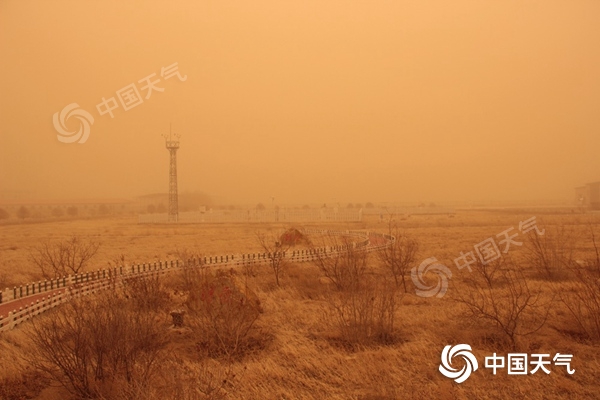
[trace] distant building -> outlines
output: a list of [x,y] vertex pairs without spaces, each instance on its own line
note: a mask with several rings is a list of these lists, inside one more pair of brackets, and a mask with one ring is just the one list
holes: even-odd
[[588,183],[582,186],[575,188],[577,204],[583,207],[594,210],[600,210],[600,181],[596,182]]

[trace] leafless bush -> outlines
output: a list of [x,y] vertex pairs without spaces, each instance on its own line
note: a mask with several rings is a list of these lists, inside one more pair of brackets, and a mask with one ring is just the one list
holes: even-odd
[[257,276],[257,272],[256,263],[251,259],[247,258],[242,260],[242,265],[241,267],[242,271],[247,283],[247,280],[251,277],[255,277]]
[[574,266],[570,269],[577,280],[573,283],[562,285],[559,297],[562,303],[566,306],[574,320],[577,327],[581,330],[585,337],[595,341],[600,341],[600,269],[597,263],[586,262],[583,266]]
[[101,397],[106,388],[118,381],[143,383],[148,381],[152,375],[153,369],[165,344],[161,330],[156,322],[155,314],[136,311],[132,310],[130,302],[111,290],[97,297],[73,299],[60,308],[50,312],[41,319],[33,321],[30,336],[36,350],[30,355],[31,363],[39,369],[48,373],[75,395],[82,398]]
[[331,320],[337,328],[344,344],[352,348],[377,344],[387,344],[395,342],[398,337],[395,321],[400,298],[398,290],[394,282],[378,277],[371,276],[361,280],[360,284],[351,290],[335,292],[330,299]]
[[257,232],[256,235],[257,240],[267,257],[270,267],[274,274],[277,286],[280,286],[280,278],[282,273],[287,266],[288,262],[285,256],[290,247],[290,244],[284,244],[277,238],[273,237],[269,237]]
[[179,274],[182,290],[188,292],[198,286],[198,277],[199,279],[198,269],[203,267],[204,263],[204,258],[199,252],[195,252],[188,249],[184,249],[182,250],[177,250],[177,255],[182,263]]
[[157,273],[144,276],[139,276],[128,278],[123,280],[122,290],[126,298],[130,299],[133,308],[138,311],[143,312],[157,312],[166,309],[169,302],[169,294],[165,287],[159,274]]
[[252,347],[256,338],[253,334],[257,333],[254,327],[261,311],[260,304],[257,297],[247,288],[240,289],[236,284],[233,278],[225,273],[214,274],[206,268],[202,268],[197,274],[196,286],[189,293],[187,305],[190,310],[190,323],[198,336],[202,348],[210,355],[223,355],[230,357],[242,355]]
[[183,264],[181,267],[191,266],[192,260],[201,260],[202,256],[199,251],[188,248],[176,248],[175,253],[177,257]]
[[108,264],[109,268],[118,268],[118,267],[126,265],[126,258],[125,254],[122,253],[116,257],[113,258],[112,261],[108,261]]
[[356,290],[360,282],[367,270],[367,253],[360,249],[356,249],[353,242],[349,238],[344,237],[339,241],[333,236],[328,239],[329,246],[334,248],[339,247],[342,250],[325,253],[323,253],[314,248],[312,250],[315,256],[314,263],[330,282],[334,285],[337,290],[344,291],[349,291]]
[[568,309],[576,324],[586,337],[595,341],[600,341],[600,252],[593,229],[591,229],[591,239],[596,258],[590,258],[581,263],[572,262],[569,270],[574,278],[574,282],[567,284],[563,284],[559,289],[559,297],[561,301]]
[[71,274],[77,274],[84,271],[89,262],[96,254],[100,246],[99,243],[91,239],[87,239],[77,236],[73,236],[68,239],[56,242],[46,241],[34,248],[29,254],[30,259],[40,270],[45,279],[51,279],[64,276]]
[[530,232],[527,237],[525,257],[529,264],[534,270],[538,276],[544,279],[553,281],[565,279],[569,268],[573,261],[573,236],[566,232],[564,227],[562,226],[553,231],[546,229],[545,235],[538,234],[535,230]]
[[517,345],[518,338],[535,333],[543,327],[547,320],[552,299],[545,299],[541,290],[535,290],[531,288],[520,269],[508,257],[504,257],[483,265],[480,261],[476,264],[473,273],[465,280],[466,284],[454,291],[456,300],[465,306],[464,317],[472,321],[482,320],[489,323],[503,333],[508,339],[513,347]]
[[385,247],[379,250],[378,255],[380,261],[384,267],[393,277],[397,287],[402,286],[405,294],[407,291],[405,276],[411,269],[414,264],[419,245],[417,241],[401,233],[396,223],[390,220],[388,227],[388,234],[394,236],[395,240]]
[[368,254],[364,251],[357,248],[346,237],[340,251],[335,252],[329,257],[317,251],[316,265],[334,285],[337,290],[329,294],[328,299],[330,313],[328,319],[335,327],[343,344],[353,349],[358,347],[376,344],[385,344],[394,342],[398,337],[395,320],[401,297],[396,283],[385,275],[376,275],[368,268]]

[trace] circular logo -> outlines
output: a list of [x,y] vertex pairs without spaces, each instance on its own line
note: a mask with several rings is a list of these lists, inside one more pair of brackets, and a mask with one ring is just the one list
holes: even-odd
[[[436,257],[431,257],[421,262],[420,266],[411,268],[411,278],[416,288],[416,294],[421,297],[430,297],[435,296],[440,298],[444,296],[448,287],[448,279],[452,277],[452,273],[449,268],[437,262]],[[428,286],[424,280],[424,276],[429,272],[437,273],[437,285]]]
[[[464,344],[458,344],[460,345],[452,346],[448,345],[443,349],[441,357],[441,364],[439,367],[439,371],[445,376],[452,379],[457,383],[463,383],[472,373],[478,369],[478,364],[477,360],[473,354],[470,345]],[[464,366],[459,370],[451,366],[453,356],[460,356],[464,361]]]
[[[61,143],[72,143],[76,142],[82,144],[86,142],[90,133],[90,128],[94,121],[93,116],[88,112],[80,108],[77,103],[71,103],[63,108],[59,115],[58,112],[53,115],[53,125],[58,133],[57,138]],[[71,116],[79,120],[79,129],[76,131],[69,131],[66,126],[66,122]]]

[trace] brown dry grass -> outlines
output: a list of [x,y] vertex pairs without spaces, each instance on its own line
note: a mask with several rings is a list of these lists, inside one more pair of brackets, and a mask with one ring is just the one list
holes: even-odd
[[[448,296],[441,298],[419,298],[410,288],[397,312],[400,340],[388,345],[370,346],[352,351],[337,344],[335,327],[331,323],[328,295],[334,289],[314,265],[298,264],[288,268],[278,288],[271,272],[265,267],[259,268],[255,276],[248,277],[247,282],[261,302],[263,311],[256,323],[258,329],[263,329],[271,335],[268,344],[229,364],[220,359],[207,361],[197,354],[191,335],[184,331],[168,331],[168,351],[174,358],[162,365],[162,382],[186,381],[173,394],[174,398],[204,398],[190,395],[189,389],[196,386],[208,388],[212,379],[223,377],[232,381],[220,393],[235,399],[379,399],[424,398],[459,399],[563,398],[576,399],[599,398],[600,366],[599,343],[587,339],[579,334],[567,309],[559,301],[555,302],[547,322],[541,330],[523,340],[519,345],[524,352],[570,353],[574,355],[572,365],[576,373],[568,376],[563,367],[551,366],[551,375],[508,376],[503,369],[495,376],[483,367],[484,357],[494,352],[505,354],[512,351],[511,344],[504,339],[501,333],[486,324],[462,319],[463,307]],[[256,230],[281,229],[284,225],[245,225],[225,224],[176,226],[139,226],[131,218],[37,224],[5,225],[0,232],[0,275],[5,281],[0,284],[17,284],[39,278],[39,273],[27,261],[27,251],[43,238],[64,237],[74,234],[97,236],[103,245],[93,264],[101,268],[124,253],[127,261],[146,261],[176,257],[176,249],[186,249],[206,255],[258,251],[255,235]],[[451,269],[454,275],[450,290],[461,290],[469,274],[466,269],[458,271],[453,262],[460,252],[473,250],[474,245],[513,226],[517,230],[519,222],[533,216],[527,213],[463,212],[452,218],[444,216],[415,216],[398,221],[400,228],[419,242],[418,262],[432,255]],[[65,392],[37,376],[19,356],[30,345],[23,334],[28,328],[26,323],[22,328],[0,335],[0,398],[64,398]],[[472,346],[481,368],[460,386],[438,373],[441,351],[446,344],[468,343]],[[590,243],[585,239],[590,220],[589,215],[538,215],[538,226],[548,229],[564,224],[576,243],[576,259],[592,255]],[[374,219],[352,224],[310,224],[306,226],[339,229],[376,229],[384,233],[388,224]],[[510,248],[510,255],[518,260],[525,258],[524,246]],[[545,283],[531,271],[525,271],[531,285],[537,287]],[[553,281],[547,290],[556,291],[570,282]],[[158,394],[140,391],[135,395],[139,398],[157,398]],[[23,394],[23,386],[33,387],[41,381],[40,387]],[[207,362],[210,366],[213,375],[207,373]],[[525,240],[522,234],[516,240]],[[600,218],[591,219],[597,224]]]

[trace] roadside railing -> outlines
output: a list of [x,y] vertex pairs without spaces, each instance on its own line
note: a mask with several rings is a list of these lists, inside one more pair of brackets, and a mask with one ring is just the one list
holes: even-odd
[[[305,229],[303,234],[310,235],[323,235],[352,237],[360,240],[344,244],[276,253],[249,253],[196,257],[186,260],[171,260],[163,261],[159,260],[152,262],[96,270],[49,280],[41,281],[6,289],[0,292],[0,306],[5,309],[10,309],[10,303],[20,304],[18,308],[8,312],[6,316],[0,314],[0,331],[12,329],[17,325],[37,315],[55,307],[75,297],[106,289],[113,285],[121,285],[124,280],[137,277],[142,277],[158,273],[163,274],[185,267],[194,266],[209,266],[236,267],[250,264],[255,265],[268,264],[273,256],[286,258],[293,262],[310,262],[325,257],[332,257],[352,246],[356,249],[372,252],[387,246],[396,239],[393,236],[365,231],[343,230],[327,230]],[[40,298],[43,293],[47,295]]]

